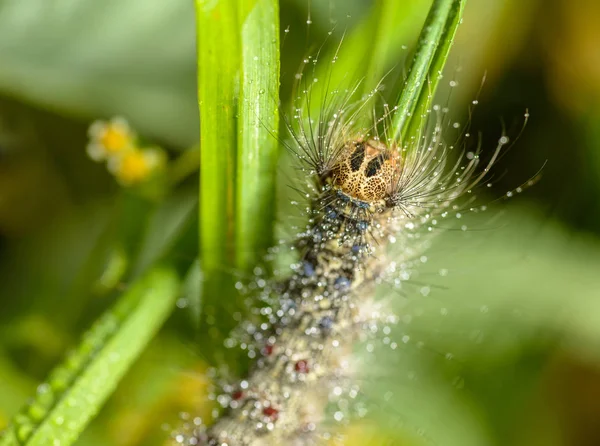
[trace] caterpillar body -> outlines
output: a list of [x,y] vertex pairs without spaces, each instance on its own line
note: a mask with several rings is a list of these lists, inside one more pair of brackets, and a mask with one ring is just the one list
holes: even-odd
[[367,141],[352,141],[340,150],[339,159],[330,172],[318,179],[322,193],[312,204],[314,221],[296,243],[302,252],[302,260],[295,266],[293,276],[282,285],[278,294],[281,300],[280,309],[271,319],[268,328],[257,337],[263,341],[262,356],[248,379],[241,382],[230,396],[230,413],[215,424],[206,435],[209,444],[291,444],[295,440],[308,438],[317,425],[316,416],[324,411],[329,399],[322,396],[332,392],[326,384],[338,381],[347,375],[347,360],[358,334],[356,327],[361,324],[361,296],[370,296],[374,277],[379,276],[374,244],[383,237],[390,209],[386,203],[388,182],[396,173],[395,156]]
[[384,108],[384,116],[361,128],[365,98],[355,102],[349,101],[354,89],[324,99],[318,117],[312,119],[309,98],[312,93],[309,86],[295,101],[292,121],[285,121],[294,142],[287,147],[301,161],[301,169],[308,179],[308,224],[297,233],[294,245],[301,259],[291,266],[292,274],[284,281],[261,283],[259,300],[265,305],[259,312],[264,320],[243,325],[248,345],[252,344],[258,358],[247,377],[228,387],[216,398],[225,411],[211,427],[196,426],[190,435],[177,435],[178,443],[227,446],[298,445],[317,444],[330,434],[319,427],[327,406],[343,397],[354,398],[357,387],[340,383],[352,382],[353,371],[352,350],[356,341],[368,335],[379,317],[393,323],[395,316],[371,311],[375,285],[389,276],[388,247],[395,244],[394,270],[411,268],[410,260],[417,256],[424,245],[421,239],[422,228],[435,226],[437,218],[461,207],[456,200],[470,192],[486,174],[507,139],[501,139],[491,159],[480,173],[477,168],[480,158],[478,153],[461,154],[451,163],[453,146],[446,144],[442,136],[442,113],[433,112],[434,120],[419,139],[403,144],[388,137],[390,111]]

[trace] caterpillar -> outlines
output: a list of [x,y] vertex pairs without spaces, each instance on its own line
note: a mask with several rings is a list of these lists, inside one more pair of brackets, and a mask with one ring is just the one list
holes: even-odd
[[[321,96],[318,111],[311,108],[314,85],[298,79],[292,113],[285,120],[290,139],[284,144],[299,163],[299,171],[307,180],[302,192],[307,221],[297,232],[293,245],[300,258],[290,266],[291,274],[283,280],[261,281],[257,285],[255,319],[242,323],[240,340],[256,358],[249,374],[232,385],[226,385],[216,399],[225,412],[210,426],[195,425],[184,435],[178,432],[175,443],[186,444],[241,446],[299,444],[316,444],[331,434],[322,428],[326,407],[343,397],[354,397],[358,387],[351,385],[353,374],[352,348],[357,341],[369,336],[380,319],[393,323],[396,316],[384,311],[374,311],[374,291],[377,284],[412,268],[411,261],[425,249],[428,231],[450,212],[457,212],[463,208],[462,196],[470,203],[473,189],[485,178],[509,138],[503,137],[482,168],[480,152],[467,152],[461,140],[451,145],[444,140],[444,111],[434,105],[420,139],[402,142],[390,136],[389,127],[394,110],[386,106],[375,108],[372,114],[365,104],[379,93],[379,87],[365,97],[353,100],[357,87]],[[329,83],[323,88],[329,92]]]

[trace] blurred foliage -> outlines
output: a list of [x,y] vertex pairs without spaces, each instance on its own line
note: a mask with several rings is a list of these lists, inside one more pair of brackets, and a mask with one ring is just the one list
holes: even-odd
[[[600,444],[600,274],[599,207],[600,93],[600,8],[595,0],[479,0],[468,3],[445,78],[459,81],[450,98],[452,113],[462,122],[472,99],[479,102],[472,114],[472,130],[481,132],[483,147],[494,147],[503,127],[510,137],[516,137],[526,108],[532,115],[525,131],[499,163],[489,202],[528,180],[545,164],[542,180],[519,196],[465,222],[467,231],[448,230],[436,238],[418,281],[403,292],[384,295],[399,307],[398,349],[375,349],[376,365],[365,378],[365,399],[376,408],[372,420],[350,428],[357,444],[522,445],[581,446]],[[103,167],[91,162],[85,155],[87,126],[94,119],[123,114],[143,137],[168,149],[172,156],[198,142],[193,9],[190,1],[127,0],[95,1],[0,0],[0,337],[0,428],[23,404],[38,384],[97,316],[113,302],[111,290],[120,289],[154,262],[167,256],[183,274],[197,256],[196,214],[197,178],[183,179],[166,201],[122,191]],[[143,355],[78,443],[84,445],[163,445],[168,424],[176,427],[180,411],[207,416],[205,361],[193,339],[193,326],[186,312],[178,310]],[[289,99],[289,88],[303,55],[324,43],[327,51],[368,16],[371,2],[355,0],[291,0],[281,1],[282,101]],[[290,158],[283,154],[280,164],[279,223],[288,234]],[[122,256],[128,266],[107,280],[106,269]],[[413,45],[415,37],[405,36],[406,45]],[[423,282],[431,288],[423,296]],[[404,60],[390,61],[388,69]]]
[[195,70],[193,5],[187,0],[174,0],[167,2],[159,0],[108,0],[101,3],[93,0],[61,1],[31,0],[3,0],[0,4],[0,57],[2,64],[0,75],[0,88],[12,96],[39,104],[46,108],[92,119],[102,115],[122,114],[128,116],[136,128],[149,136],[182,145],[192,144],[197,138],[197,110],[194,77]]
[[90,329],[84,333],[80,343],[66,355],[64,360],[50,372],[47,379],[38,386],[35,396],[14,416],[0,441],[3,446],[60,444],[69,445],[75,442],[114,390],[125,374],[169,316],[177,298],[179,286],[177,274],[172,268],[155,267],[132,285],[116,302],[114,306],[100,316]]

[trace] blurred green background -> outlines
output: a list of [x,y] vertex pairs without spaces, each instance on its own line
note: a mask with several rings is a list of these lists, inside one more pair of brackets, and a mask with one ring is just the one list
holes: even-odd
[[[544,166],[542,180],[518,196],[468,221],[468,231],[446,231],[437,237],[422,268],[421,277],[401,295],[380,290],[396,309],[401,321],[393,331],[399,347],[375,349],[376,364],[364,378],[365,404],[374,406],[371,417],[348,428],[355,444],[524,445],[600,445],[600,106],[600,4],[594,0],[470,0],[445,76],[459,81],[452,94],[452,113],[463,122],[470,102],[479,100],[472,117],[472,132],[481,132],[484,147],[494,147],[504,127],[511,138],[517,135],[526,109],[532,114],[526,129],[497,167],[489,202],[522,184]],[[0,429],[34,391],[36,386],[102,310],[108,307],[123,284],[107,283],[107,273],[126,252],[133,276],[166,252],[174,262],[189,263],[197,253],[195,230],[197,176],[189,176],[165,202],[121,190],[103,166],[90,161],[85,152],[88,125],[95,119],[123,115],[144,138],[168,149],[172,158],[198,141],[193,4],[187,0],[0,0]],[[181,308],[151,345],[77,444],[127,446],[164,444],[171,425],[176,427],[180,411],[207,415],[205,364],[186,312]],[[281,0],[281,29],[291,29],[282,38],[282,100],[287,101],[292,77],[305,53],[333,33],[325,45],[334,45],[368,15],[373,2],[362,0]],[[406,0],[406,7],[422,18],[430,2]],[[284,153],[282,171],[290,160]]]

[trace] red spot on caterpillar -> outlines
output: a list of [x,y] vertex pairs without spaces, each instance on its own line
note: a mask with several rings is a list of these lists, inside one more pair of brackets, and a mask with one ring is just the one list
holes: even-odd
[[263,410],[263,414],[269,418],[273,421],[276,421],[278,418],[279,412],[278,410],[274,408],[269,406],[270,407],[265,407]]
[[263,354],[266,356],[270,356],[273,352],[274,346],[271,344],[267,344],[263,349]]
[[236,390],[238,391],[234,391],[231,396],[234,401],[240,400],[244,395],[244,392],[240,390]]
[[301,360],[297,362],[296,361],[295,368],[296,372],[301,373],[306,373],[309,371],[309,367],[307,361],[305,360]]

